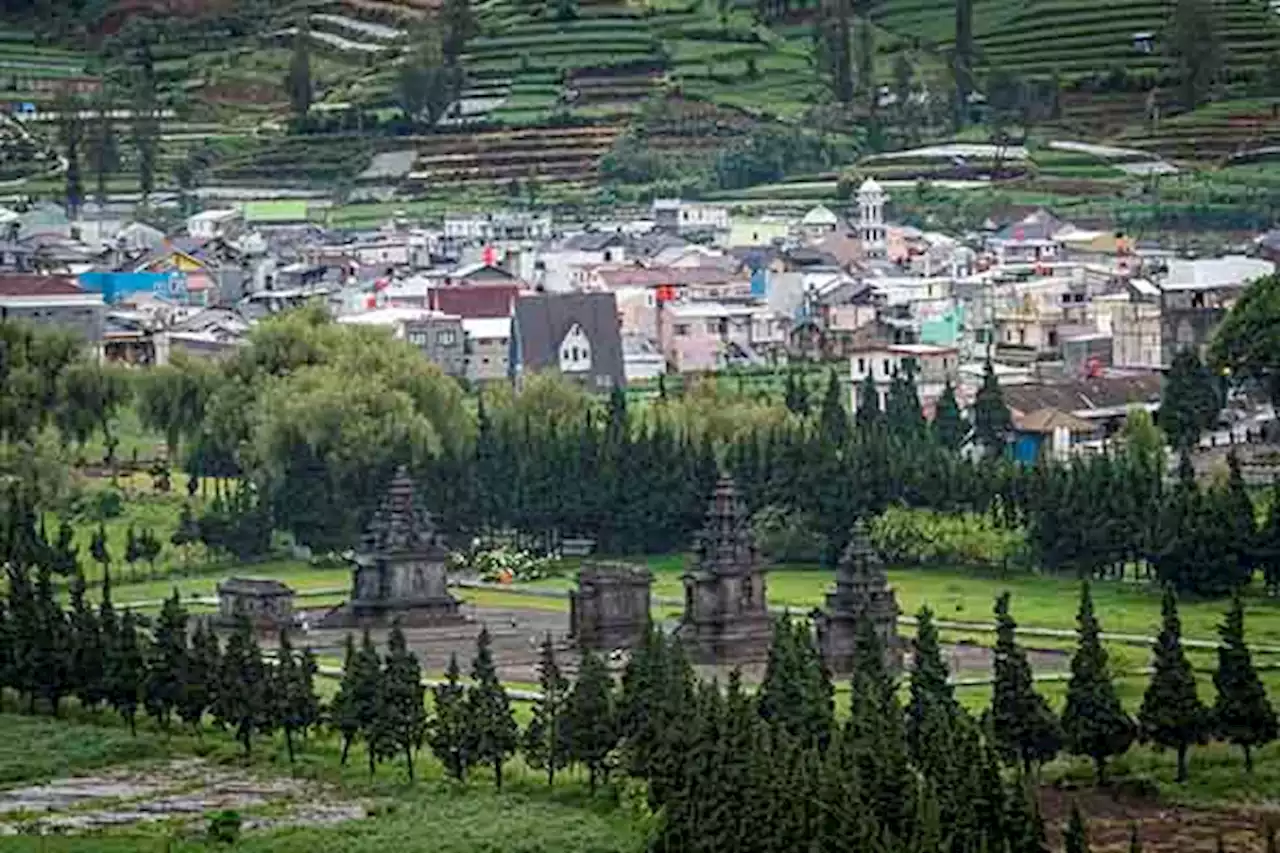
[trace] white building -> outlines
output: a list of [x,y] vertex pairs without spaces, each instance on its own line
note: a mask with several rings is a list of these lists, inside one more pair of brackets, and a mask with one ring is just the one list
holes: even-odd
[[217,209],[204,211],[187,218],[187,231],[190,236],[197,239],[206,240],[217,238],[229,238],[235,236],[240,230],[243,224],[243,212],[238,209]]
[[930,409],[941,394],[948,379],[955,385],[959,372],[959,349],[952,347],[925,344],[897,344],[893,345],[876,345],[857,350],[850,355],[851,409],[857,411],[861,385],[869,375],[877,390],[882,412],[887,403],[889,389],[894,377],[904,372],[908,362],[914,365],[916,390],[924,409]]
[[862,243],[864,253],[867,257],[876,258],[884,257],[886,253],[886,228],[884,220],[884,206],[889,198],[878,183],[872,178],[868,177],[862,184],[857,193],[857,200],[859,211],[858,236]]
[[657,227],[679,232],[692,232],[705,231],[728,232],[730,228],[730,216],[727,208],[713,205],[683,201],[679,199],[655,199],[652,208],[654,221]]

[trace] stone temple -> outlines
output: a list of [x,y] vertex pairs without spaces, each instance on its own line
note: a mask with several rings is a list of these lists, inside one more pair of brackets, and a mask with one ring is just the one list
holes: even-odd
[[848,544],[838,564],[835,590],[827,593],[824,610],[814,610],[813,617],[817,630],[819,647],[827,668],[835,674],[849,674],[852,670],[858,625],[861,618],[871,619],[886,654],[886,665],[890,672],[900,672],[903,665],[904,645],[897,631],[897,619],[900,613],[894,592],[888,584],[882,561],[871,542],[865,525],[860,519],[854,527]]
[[213,622],[222,627],[233,627],[240,615],[246,616],[254,627],[263,630],[277,630],[289,628],[293,622],[293,602],[294,590],[277,580],[239,577],[231,577],[219,583],[217,587],[219,610]]
[[748,513],[731,477],[722,476],[716,484],[704,526],[696,541],[697,563],[683,578],[685,591],[684,610],[677,634],[693,662],[699,664],[736,664],[766,661],[772,635],[772,622],[767,608],[765,570],[750,526]]
[[570,606],[571,638],[581,647],[599,651],[635,648],[642,642],[650,622],[650,594],[652,575],[648,569],[633,564],[596,561],[583,564],[578,576],[578,590],[571,593]]
[[351,598],[343,607],[326,617],[324,627],[381,626],[397,621],[406,626],[430,626],[463,622],[458,601],[448,591],[445,565],[448,553],[431,514],[424,506],[406,469],[401,467],[391,482],[386,495],[368,527],[353,560]]

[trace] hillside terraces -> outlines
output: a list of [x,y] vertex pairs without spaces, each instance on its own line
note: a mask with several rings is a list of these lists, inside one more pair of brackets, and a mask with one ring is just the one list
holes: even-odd
[[1135,131],[1121,137],[1124,144],[1155,153],[1168,158],[1201,163],[1219,163],[1232,156],[1280,144],[1280,117],[1271,101],[1241,101],[1214,103],[1192,112],[1161,120],[1152,132]]
[[415,140],[418,156],[408,180],[413,187],[427,193],[466,187],[491,187],[534,178],[539,183],[576,184],[596,178],[600,158],[609,150],[622,130],[618,125],[437,134]]

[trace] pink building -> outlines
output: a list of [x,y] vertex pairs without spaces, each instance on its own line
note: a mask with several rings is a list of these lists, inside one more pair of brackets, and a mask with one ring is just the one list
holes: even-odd
[[678,372],[714,371],[735,363],[759,363],[771,352],[786,346],[789,323],[786,318],[761,303],[728,303],[699,301],[664,305],[659,313],[660,345],[669,365]]

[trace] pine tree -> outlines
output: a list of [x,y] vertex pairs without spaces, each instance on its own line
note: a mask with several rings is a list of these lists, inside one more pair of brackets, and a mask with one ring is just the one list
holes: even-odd
[[295,117],[302,121],[308,115],[314,95],[310,58],[310,34],[307,17],[304,16],[296,30],[294,49],[285,81],[285,85]]
[[197,620],[191,639],[185,675],[183,681],[178,709],[179,717],[199,734],[201,730],[201,721],[215,702],[221,665],[219,644],[216,635],[207,629],[204,620]]
[[346,638],[342,677],[338,691],[330,706],[330,722],[334,730],[338,732],[342,740],[341,765],[346,766],[350,748],[360,733],[360,720],[357,696],[361,686],[357,680],[356,657],[356,649],[353,636],[349,633]]
[[1246,772],[1253,773],[1253,748],[1272,742],[1279,734],[1276,713],[1254,666],[1251,653],[1245,641],[1243,602],[1238,593],[1233,598],[1223,623],[1219,627],[1218,666],[1213,678],[1217,694],[1212,713],[1215,731],[1221,739],[1243,748]]
[[447,669],[444,683],[434,686],[432,691],[433,697],[434,715],[428,731],[428,743],[434,756],[443,764],[450,776],[459,781],[463,780],[469,767],[474,764],[474,759],[468,748],[468,712],[467,689],[461,682],[461,675],[456,655],[452,655]]
[[[132,734],[136,734],[136,717],[138,706],[142,699],[146,678],[145,661],[139,639],[134,613],[131,609],[125,611],[118,630],[114,632],[114,643],[107,648],[106,681],[108,699],[111,705],[126,721]],[[106,622],[104,618],[104,636]]]
[[[346,641],[343,676],[338,693],[332,703],[330,718],[333,728],[339,732],[343,742],[341,764],[345,766],[351,745],[361,736],[367,739],[378,713],[381,662],[367,627],[358,648],[349,634]],[[373,774],[375,758],[371,749],[369,753],[370,774]]]
[[1099,637],[1101,629],[1095,615],[1089,584],[1085,583],[1082,587],[1078,617],[1078,647],[1072,659],[1066,702],[1061,721],[1066,747],[1071,754],[1087,756],[1094,760],[1097,784],[1105,784],[1108,758],[1126,752],[1135,737],[1134,724],[1121,705],[1109,670],[1108,657]]
[[1018,778],[1010,785],[1007,796],[1006,813],[1006,836],[1009,853],[1050,853],[1045,831],[1045,824],[1040,812],[1035,787],[1026,783],[1025,778]]
[[565,711],[565,722],[568,745],[568,758],[587,767],[590,787],[593,795],[605,770],[608,757],[619,742],[618,717],[614,699],[612,679],[604,660],[592,651],[583,649],[578,678],[569,695]]
[[553,786],[556,770],[567,766],[569,760],[566,718],[570,686],[559,669],[552,638],[549,632],[543,642],[538,670],[541,698],[535,701],[532,718],[524,734],[523,743],[527,764],[536,769],[546,769],[548,786]]
[[127,529],[126,536],[125,559],[130,568],[130,577],[137,577],[134,572],[137,562],[142,558],[142,549],[138,537],[132,524]]
[[1153,675],[1145,692],[1138,716],[1138,732],[1143,741],[1174,749],[1177,754],[1177,782],[1185,782],[1187,777],[1187,754],[1191,745],[1205,742],[1210,730],[1208,710],[1197,696],[1195,677],[1182,645],[1180,621],[1173,589],[1166,588],[1162,604],[1162,627],[1153,648]]
[[71,576],[70,589],[70,623],[72,658],[71,663],[72,683],[81,706],[93,712],[105,698],[103,680],[105,660],[103,640],[98,618],[85,599],[86,585],[83,575],[77,568]]
[[223,725],[233,730],[247,757],[252,754],[252,744],[255,734],[269,729],[273,720],[269,680],[270,676],[248,619],[243,614],[238,617],[231,635],[228,639],[222,656],[218,689],[213,711],[215,718]]
[[926,428],[915,380],[916,367],[910,359],[904,360],[903,368],[893,376],[886,400],[886,422],[891,434],[900,439],[914,439],[924,436]]
[[164,601],[154,633],[148,656],[147,679],[145,687],[145,706],[147,714],[157,721],[164,730],[168,730],[171,714],[180,704],[184,687],[188,677],[188,655],[187,614],[181,604],[178,590],[174,589],[171,597]]
[[1002,455],[1012,427],[1012,416],[1004,400],[992,363],[988,360],[985,366],[983,382],[975,397],[973,409],[973,437],[990,457]]
[[1044,698],[1035,691],[1031,671],[1025,652],[1016,642],[1016,624],[1009,612],[1009,595],[1006,591],[997,598],[995,608],[997,635],[995,649],[993,694],[991,710],[991,721],[995,739],[1007,759],[1021,761],[1024,773],[1029,774],[1033,765],[1052,760],[1061,748],[1062,734],[1058,721]]
[[809,391],[802,375],[794,369],[787,372],[784,389],[784,404],[790,412],[800,417],[807,417],[810,411]]
[[968,434],[968,427],[957,403],[954,387],[948,377],[943,391],[935,406],[935,415],[932,425],[935,438],[940,445],[951,450],[958,450],[963,444]]
[[1142,845],[1138,826],[1135,821],[1130,827],[1130,840],[1128,848],[1128,853],[1142,853]]
[[287,630],[281,630],[275,669],[275,719],[285,735],[287,752],[291,765],[295,759],[295,735],[305,737],[307,732],[320,722],[320,701],[315,691],[314,680],[318,668],[310,648],[305,648],[300,654],[294,651]]
[[417,657],[409,651],[403,631],[396,624],[388,636],[388,650],[380,683],[379,712],[370,735],[370,750],[380,758],[390,758],[398,753],[405,757],[409,781],[414,782],[414,756],[424,737],[426,722],[421,671]]
[[1064,847],[1065,853],[1089,853],[1089,845],[1086,825],[1077,804],[1073,802],[1067,827],[1064,833]]
[[491,649],[491,637],[485,627],[478,637],[476,657],[473,662],[471,675],[474,686],[468,692],[466,701],[467,751],[476,763],[489,763],[493,768],[496,788],[501,789],[503,767],[507,759],[518,747],[519,733],[506,692],[499,680]]

